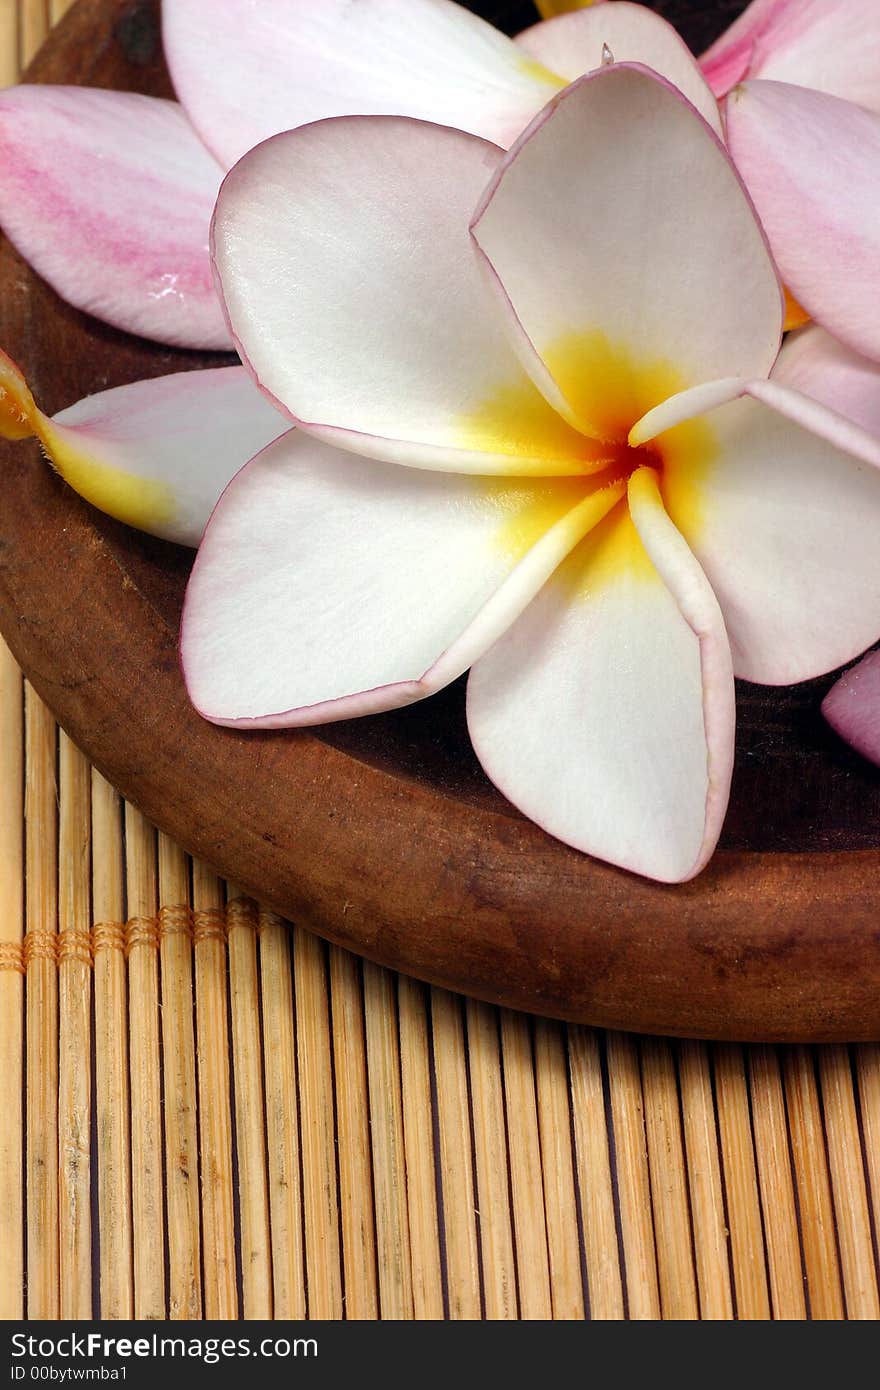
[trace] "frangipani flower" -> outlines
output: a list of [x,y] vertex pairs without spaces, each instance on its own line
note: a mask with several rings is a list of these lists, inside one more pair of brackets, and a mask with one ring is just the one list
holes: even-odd
[[54,467],[74,489],[94,505],[123,522],[177,543],[196,547],[220,493],[245,461],[291,426],[259,391],[241,366],[173,374],[107,390],[85,398],[50,419],[39,410],[18,367],[0,351],[0,438],[21,439],[36,436]]
[[366,117],[320,122],[261,144],[226,179],[215,218],[215,258],[233,333],[260,386],[303,424],[257,456],[229,485],[210,522],[189,585],[180,640],[192,701],[212,721],[241,728],[296,727],[389,709],[423,698],[470,668],[467,725],[488,776],[530,817],[571,845],[664,881],[688,879],[710,858],[726,810],[733,752],[734,676],[785,684],[836,667],[880,634],[880,574],[875,549],[880,507],[880,442],[841,417],[767,377],[779,347],[783,311],[779,284],[759,226],[719,140],[675,90],[637,65],[615,64],[573,84],[552,101],[508,154],[473,135],[408,119]]

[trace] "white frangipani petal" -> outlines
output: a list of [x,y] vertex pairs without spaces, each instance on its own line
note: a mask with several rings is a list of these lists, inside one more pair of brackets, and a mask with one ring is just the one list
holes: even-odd
[[[491,280],[506,310],[513,343],[535,349],[567,400],[570,419],[598,438],[624,439],[635,420],[674,391],[719,378],[768,373],[780,346],[782,294],[761,228],[723,147],[677,91],[645,69],[619,63],[578,80],[553,101],[499,165],[474,219],[473,236],[494,273]],[[533,371],[527,351],[523,363]]]
[[209,222],[223,171],[198,139],[177,103],[131,93],[76,87],[29,84],[0,91],[0,224],[18,250],[66,301],[118,328],[178,346],[223,349],[232,346],[213,284],[208,248]]
[[603,51],[610,52],[615,62],[633,62],[646,66],[666,79],[688,99],[720,137],[722,130],[717,102],[694,57],[671,24],[643,5],[621,0],[611,0],[604,4],[563,14],[532,27],[517,36],[516,42],[532,57],[570,82],[603,65]]
[[581,543],[521,617],[472,669],[468,689],[468,724],[475,750],[492,781],[526,814],[564,842],[623,867],[666,881],[681,881],[699,872],[714,848],[726,808],[732,761],[734,718],[733,680],[727,641],[718,606],[696,562],[664,514],[650,470],[638,470],[630,486],[637,529],[622,506]]
[[468,218],[501,153],[493,146],[459,131],[394,117],[353,117],[320,123],[281,135],[252,151],[229,175],[220,194],[214,225],[215,260],[233,332],[259,384],[314,434],[375,458],[450,471],[511,474],[580,473],[594,469],[609,453],[562,421],[531,383],[511,348],[487,290],[468,235]]
[[289,428],[291,423],[266,401],[241,366],[184,372],[114,388],[83,399],[50,419],[38,410],[18,368],[0,352],[0,435],[16,439],[36,435],[56,470],[89,502],[124,522],[165,539],[196,547],[213,509],[228,482],[248,459]]
[[[724,613],[737,676],[766,684],[788,684],[823,674],[852,659],[880,636],[880,565],[878,559],[878,520],[880,516],[880,440],[844,417],[775,381],[740,382],[740,397],[701,416],[701,451],[666,461],[663,473],[663,494],[670,514],[704,569]],[[663,442],[671,429],[694,415],[696,391],[668,401],[633,432]]]
[[447,0],[259,0],[163,0],[163,30],[165,50],[177,94],[209,148],[230,166],[252,146],[278,133],[328,116],[381,114],[412,116],[469,131],[501,144],[509,144],[562,83],[483,19]]
[[625,483],[592,490],[588,482],[540,482],[481,479],[398,468],[340,451],[295,430],[256,457],[227,489],[209,525],[189,584],[181,631],[182,660],[190,696],[203,715],[221,724],[272,728],[316,724],[399,707],[429,695],[457,677],[505,630],[570,550],[623,496]]

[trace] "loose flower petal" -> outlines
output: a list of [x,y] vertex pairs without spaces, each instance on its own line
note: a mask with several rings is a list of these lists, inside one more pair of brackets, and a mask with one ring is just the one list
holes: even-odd
[[834,97],[778,82],[761,81],[742,84],[729,98],[726,111],[729,146],[765,226],[782,278],[811,317],[856,351],[878,359],[880,351],[880,117]]
[[540,116],[500,164],[474,220],[474,237],[491,267],[514,337],[531,371],[529,352],[537,352],[566,399],[569,419],[600,439],[622,437],[640,415],[674,391],[715,378],[768,372],[780,346],[782,293],[759,225],[726,154],[714,135],[674,89],[642,68],[621,64],[602,69],[572,84]]
[[701,57],[700,64],[708,83],[717,97],[722,98],[749,73],[758,40],[770,22],[772,14],[791,0],[752,0],[745,10]]
[[222,490],[245,462],[290,425],[264,398],[241,366],[188,372],[142,381],[89,396],[49,419],[36,406],[20,372],[7,356],[0,352],[0,436],[18,439],[36,435],[55,468],[76,491],[103,511],[135,527],[182,544],[196,547]]
[[[817,676],[851,660],[880,636],[880,565],[878,561],[878,518],[880,514],[880,440],[820,404],[773,380],[734,384],[729,393],[743,395],[702,416],[710,446],[703,457],[673,459],[664,467],[663,490],[672,521],[679,527],[705,571],[725,615],[736,675],[764,684],[789,684]],[[643,443],[706,407],[695,392],[667,402],[633,432]]]
[[316,724],[402,706],[427,696],[459,675],[512,623],[567,553],[623,497],[625,483],[597,489],[579,480],[568,483],[510,482],[415,471],[365,460],[294,430],[255,458],[226,491],[210,523],[190,580],[181,630],[181,654],[190,696],[203,715],[222,724],[276,727]]
[[215,259],[233,332],[260,385],[313,433],[367,455],[427,468],[486,473],[580,473],[594,469],[609,452],[566,425],[531,384],[509,344],[468,239],[468,218],[501,152],[464,132],[391,117],[351,118],[323,122],[278,136],[251,152],[229,175],[220,194],[214,226]]
[[733,753],[734,701],[730,656],[719,608],[694,558],[663,512],[651,470],[639,469],[629,487],[634,524],[622,507],[581,543],[521,617],[471,671],[468,689],[468,723],[475,750],[489,776],[517,807],[559,839],[620,866],[666,881],[680,881],[697,874],[715,847],[727,802]]
[[880,11],[875,0],[756,0],[702,57],[701,66],[714,92],[721,98],[745,77],[760,77],[820,90],[880,112]]
[[786,339],[772,374],[773,380],[817,401],[880,438],[880,364],[854,352],[817,326],[810,326]]
[[398,114],[454,126],[502,144],[510,143],[562,82],[516,48],[515,44],[483,20],[449,0],[259,0],[163,0],[163,27],[165,50],[177,94],[206,143],[223,163],[231,165],[255,144],[279,132],[326,117],[350,114]]
[[660,16],[642,5],[614,0],[596,7],[578,10],[538,24],[518,35],[516,42],[532,57],[570,82],[602,65],[604,54],[610,53],[614,61],[639,63],[659,74],[681,91],[720,137],[722,130],[718,105],[691,52],[672,26]]
[[0,224],[18,250],[66,301],[116,327],[177,346],[228,349],[230,340],[213,284],[208,248],[209,225],[222,171],[198,139],[177,103],[134,94],[73,87],[25,85],[0,91]]
[[821,708],[824,716],[839,735],[863,756],[880,765],[880,651],[874,651],[841,677],[826,696]]

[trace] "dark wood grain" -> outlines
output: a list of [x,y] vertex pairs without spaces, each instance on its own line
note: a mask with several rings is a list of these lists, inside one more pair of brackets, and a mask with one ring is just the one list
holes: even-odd
[[[880,778],[824,729],[817,706],[827,680],[782,693],[742,687],[738,763],[724,850],[695,883],[667,889],[594,862],[550,839],[511,809],[483,777],[467,744],[460,687],[401,713],[310,732],[244,735],[206,725],[188,706],[176,663],[176,625],[190,556],[136,534],[95,513],[53,476],[31,444],[0,447],[0,627],[29,677],[70,735],[123,794],[190,850],[285,914],[374,960],[495,1002],[613,1027],[741,1039],[863,1039],[880,1037]],[[0,343],[22,364],[45,408],[53,412],[91,390],[206,363],[205,357],[157,347],[109,329],[63,305],[4,242],[0,246]],[[78,82],[167,94],[154,0],[79,0],[30,71],[31,80]],[[735,6],[680,6],[697,47],[711,40]],[[495,6],[513,29],[535,17],[525,6]]]

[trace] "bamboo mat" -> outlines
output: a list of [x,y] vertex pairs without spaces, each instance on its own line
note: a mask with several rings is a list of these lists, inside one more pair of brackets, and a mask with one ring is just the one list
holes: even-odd
[[[0,645],[0,1318],[243,1318],[876,1319],[880,1313],[875,1233],[880,1219],[880,1048],[739,1047],[609,1034],[513,1014],[393,975],[325,944],[245,899],[125,806],[60,730]],[[67,2],[0,0],[0,83],[13,81]]]

